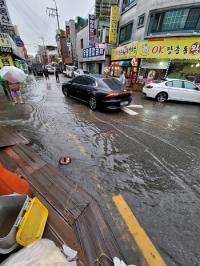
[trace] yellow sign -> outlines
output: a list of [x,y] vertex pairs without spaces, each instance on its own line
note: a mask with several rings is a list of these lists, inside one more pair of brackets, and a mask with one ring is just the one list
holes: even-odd
[[200,38],[194,38],[180,39],[176,39],[159,41],[149,41],[139,42],[137,54],[137,58],[145,58],[166,59],[200,59]]
[[2,33],[0,33],[0,47],[12,48],[12,45],[9,38],[8,34]]
[[116,44],[117,42],[117,34],[119,18],[120,15],[119,8],[117,5],[113,5],[112,7],[111,5],[111,13],[110,24],[109,41],[110,44]]
[[135,57],[136,57],[137,53],[138,42],[134,42],[120,47],[115,48],[117,49],[112,49],[112,57],[111,55],[112,60],[120,60],[131,59]]
[[0,57],[0,68],[2,68],[4,66],[13,66],[14,65],[13,60],[10,54],[1,54]]
[[[176,39],[157,41],[144,41],[136,42],[123,46],[117,48],[112,50],[112,60],[117,60],[132,59],[133,57],[140,58],[163,59],[181,59],[200,60],[200,38],[190,38],[180,39]],[[129,47],[135,47],[134,51]]]

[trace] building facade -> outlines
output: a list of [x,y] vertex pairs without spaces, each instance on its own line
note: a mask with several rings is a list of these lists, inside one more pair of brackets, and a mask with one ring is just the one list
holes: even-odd
[[16,26],[13,25],[10,17],[8,8],[6,2],[6,0],[2,0],[1,3],[0,25],[0,35],[1,39],[0,46],[0,67],[6,66],[13,65],[27,71],[26,59],[27,55],[26,49],[23,42],[20,37],[19,32]]
[[[200,79],[200,70],[199,66],[200,54],[200,1],[194,0],[179,0],[178,2],[174,0],[162,1],[164,0],[152,0],[148,1],[142,0],[121,0],[119,4],[120,12],[120,20],[118,32],[118,48],[113,49],[112,58],[112,65],[116,75],[119,75],[120,71],[127,70],[127,78],[131,78],[131,74],[134,68],[137,73],[139,80],[162,78],[168,76],[180,78],[187,78],[193,80]],[[135,57],[137,60],[133,60]]]

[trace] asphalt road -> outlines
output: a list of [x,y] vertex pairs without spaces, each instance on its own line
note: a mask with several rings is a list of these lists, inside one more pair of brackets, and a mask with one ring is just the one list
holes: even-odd
[[[136,240],[129,230],[125,221],[113,201],[113,196],[122,195],[134,215],[160,254],[168,265],[200,265],[200,143],[200,106],[196,104],[169,102],[162,104],[146,99],[140,93],[134,93],[132,106],[119,111],[111,112],[93,112],[85,105],[72,99],[66,99],[62,94],[60,84],[56,84],[53,75],[48,83],[42,79],[32,80],[25,92],[26,104],[14,106],[9,103],[1,103],[0,112],[0,125],[10,125],[31,140],[31,145],[48,161],[59,167],[57,162],[61,155],[70,155],[73,163],[61,169],[69,177],[76,181],[98,201],[122,249],[128,263],[143,265],[143,251],[138,251]],[[62,81],[66,80],[62,76]]]

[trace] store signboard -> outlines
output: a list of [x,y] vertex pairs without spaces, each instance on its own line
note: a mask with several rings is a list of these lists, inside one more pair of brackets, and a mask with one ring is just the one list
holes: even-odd
[[12,24],[9,14],[6,2],[5,0],[0,0],[0,23],[1,25],[12,26]]
[[0,47],[8,48],[12,48],[12,44],[11,44],[9,35],[5,33],[0,33]]
[[165,40],[161,41],[149,41],[139,42],[137,54],[138,59],[139,58],[145,58],[166,59],[195,59],[199,60],[200,58],[200,38],[194,38],[180,39],[176,38],[178,39]]
[[111,8],[111,13],[110,24],[109,39],[109,43],[114,45],[115,44],[117,43],[117,38],[118,24],[120,16],[119,7],[116,5],[112,5]]
[[144,41],[134,42],[117,48],[112,50],[112,60],[119,60],[130,59],[134,57],[138,58],[163,59],[181,59],[200,60],[200,38],[190,38],[180,39],[171,39],[159,41]]
[[100,48],[96,48],[90,47],[82,50],[82,55],[83,61],[98,61],[105,60],[105,49]]
[[117,49],[112,49],[112,54],[111,59],[114,60],[120,60],[131,59],[135,57],[136,57],[137,53],[137,50],[138,42],[135,42],[122,46],[115,48]]
[[89,39],[89,44],[90,46],[94,46],[95,42],[95,22],[96,24],[95,19],[96,21],[95,15],[89,15],[89,20],[88,18],[89,24],[89,35],[88,33]]

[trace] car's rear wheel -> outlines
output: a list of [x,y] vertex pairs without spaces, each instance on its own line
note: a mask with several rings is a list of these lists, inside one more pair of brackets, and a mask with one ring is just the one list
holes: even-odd
[[66,88],[63,88],[63,93],[66,97],[70,97],[69,91],[68,88],[64,87]]
[[163,102],[167,101],[168,97],[168,94],[165,92],[161,92],[156,96],[156,100],[159,102]]
[[90,109],[94,111],[95,110],[97,109],[97,101],[95,97],[91,97],[89,101],[89,105]]

